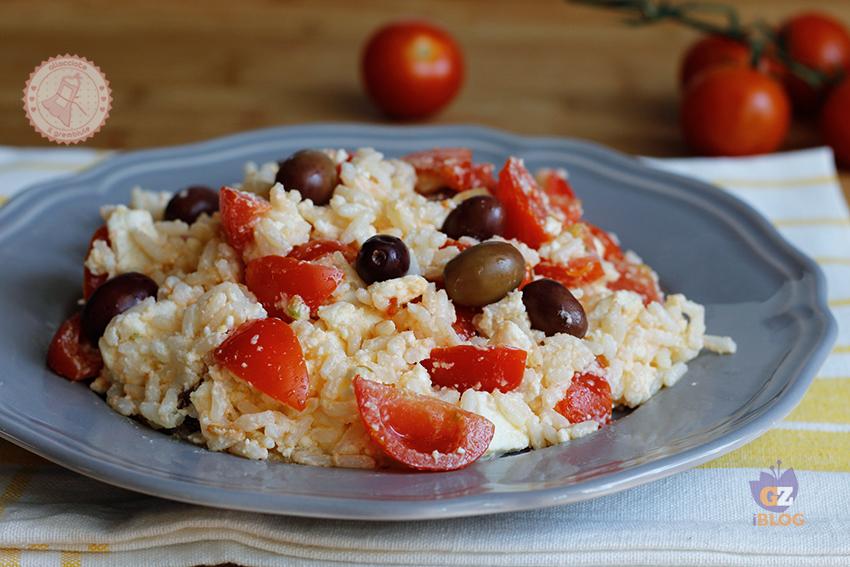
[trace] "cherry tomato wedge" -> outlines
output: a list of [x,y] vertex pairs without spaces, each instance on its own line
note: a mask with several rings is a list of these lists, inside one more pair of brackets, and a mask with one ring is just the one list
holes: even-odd
[[456,247],[461,252],[471,247],[473,245],[466,243],[462,242],[449,238],[448,238],[444,244],[440,248],[442,249],[450,247]]
[[[83,297],[87,301],[94,291],[108,279],[108,274],[94,275],[88,268],[84,266],[83,291]],[[90,241],[86,256],[87,259],[96,241],[101,240],[105,241],[109,245],[110,243],[108,230],[106,226],[100,226],[94,233]]]
[[427,194],[439,189],[448,188],[458,192],[481,187],[490,189],[495,186],[495,180],[493,176],[494,166],[488,163],[477,164],[473,162],[472,151],[465,148],[439,148],[410,154],[402,158],[413,166],[417,173],[417,191]]
[[585,242],[590,250],[596,250],[595,246],[592,240],[591,236],[599,240],[603,246],[603,258],[609,261],[619,260],[623,258],[624,254],[618,243],[614,239],[608,232],[586,221],[582,224],[584,224],[589,234],[585,237]]
[[452,326],[459,337],[463,340],[468,340],[477,335],[479,333],[473,323],[474,317],[480,313],[480,309],[454,304],[456,319]]
[[654,301],[660,302],[662,298],[662,294],[655,279],[652,274],[651,270],[646,264],[637,264],[623,260],[615,263],[615,266],[620,273],[620,278],[614,282],[610,282],[607,287],[612,290],[627,290],[632,291],[642,296],[644,304],[647,305]]
[[486,451],[495,432],[493,423],[481,416],[435,398],[399,391],[396,387],[371,381],[356,375],[353,384],[360,415],[372,440],[395,460],[414,469],[436,471],[456,470],[470,465]]
[[298,295],[310,309],[312,315],[332,294],[342,280],[344,275],[339,269],[319,264],[297,260],[293,258],[280,256],[264,256],[248,263],[245,272],[245,283],[249,290],[255,295],[270,315],[283,318],[288,318],[287,308],[290,298]]
[[536,273],[546,278],[555,280],[569,288],[575,288],[590,284],[602,278],[605,273],[600,260],[595,255],[571,259],[566,265],[553,263],[545,260],[541,261],[534,269]]
[[538,183],[547,196],[551,207],[563,214],[565,220],[571,223],[575,223],[582,217],[583,211],[581,202],[576,196],[563,171],[551,169],[541,169],[537,175]]
[[525,167],[520,159],[510,156],[499,175],[499,182],[494,191],[494,195],[501,203],[505,210],[505,230],[507,238],[515,238],[534,248],[538,248],[552,237],[545,232],[544,228],[548,211],[542,193],[535,180]]
[[302,261],[314,261],[338,251],[342,253],[346,260],[350,263],[354,262],[358,251],[354,246],[334,240],[311,240],[309,242],[295,246],[287,256]]
[[612,415],[612,402],[610,386],[604,378],[588,373],[578,373],[573,376],[571,384],[566,391],[565,398],[558,402],[554,409],[574,424],[590,420],[596,421],[600,426],[610,423]]
[[264,199],[253,194],[228,187],[223,187],[220,192],[220,209],[222,228],[226,241],[237,251],[242,252],[247,245],[253,241],[253,227],[259,215],[271,209],[270,203]]
[[104,366],[99,350],[89,342],[81,330],[81,314],[77,313],[65,321],[56,332],[51,341],[47,355],[47,366],[57,374],[72,381],[76,381],[96,377]]
[[498,390],[504,393],[516,389],[522,381],[527,355],[526,351],[517,348],[501,346],[480,347],[469,345],[432,349],[430,357],[421,363],[427,369],[434,385],[452,388],[462,391],[469,389],[490,392]]
[[304,410],[309,389],[309,378],[301,347],[295,334],[288,324],[278,319],[269,318],[249,321],[236,328],[214,352],[214,360],[238,378],[247,382],[269,396],[297,410]]

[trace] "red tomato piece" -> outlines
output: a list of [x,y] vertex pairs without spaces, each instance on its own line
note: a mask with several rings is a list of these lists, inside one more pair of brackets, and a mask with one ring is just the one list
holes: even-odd
[[279,319],[269,318],[249,321],[236,328],[214,352],[214,360],[238,378],[247,382],[269,396],[297,410],[304,410],[309,389],[309,378],[300,343],[289,325]]
[[258,216],[271,209],[270,203],[262,198],[250,193],[233,189],[229,187],[222,187],[220,194],[220,209],[222,228],[226,241],[237,251],[242,252],[247,245],[253,241],[253,228]]
[[570,423],[579,423],[590,420],[596,421],[600,426],[610,423],[612,415],[612,402],[610,385],[604,378],[588,373],[578,373],[573,376],[571,384],[566,391],[565,397],[555,405],[555,410],[568,419]]
[[343,279],[344,273],[336,268],[319,264],[297,260],[293,258],[280,256],[264,256],[248,263],[245,272],[245,283],[249,290],[255,295],[270,315],[283,318],[288,318],[286,307],[290,298],[298,294],[314,315],[319,306],[323,305]]
[[542,193],[533,177],[518,158],[510,157],[499,174],[499,182],[494,191],[494,195],[501,203],[505,210],[505,221],[506,237],[515,238],[534,248],[538,247],[552,238],[544,230],[545,222],[548,212]]
[[450,247],[456,247],[461,252],[471,247],[471,245],[466,243],[461,242],[450,238],[448,238],[444,244],[440,248],[442,249]]
[[551,207],[563,214],[565,220],[572,224],[579,221],[582,216],[583,212],[581,201],[577,198],[571,186],[562,171],[550,169],[541,169],[537,175],[539,185],[547,196]]
[[435,398],[399,391],[396,387],[372,381],[357,376],[352,380],[360,415],[372,440],[396,461],[418,470],[443,471],[454,470],[466,467],[479,458],[487,449],[494,434],[495,428],[492,422],[481,416]]
[[[83,291],[83,296],[86,301],[94,291],[108,279],[108,274],[94,275],[88,268],[84,266]],[[101,240],[105,241],[109,245],[110,243],[108,230],[106,226],[100,226],[94,233],[90,241],[86,255],[87,259],[96,241]]]
[[81,331],[81,314],[77,313],[65,321],[56,332],[51,341],[47,355],[47,364],[50,369],[57,374],[72,381],[77,381],[95,377],[99,374],[103,366],[102,358],[98,349],[94,347]]
[[355,261],[357,254],[357,250],[354,246],[334,240],[311,240],[309,242],[295,246],[287,256],[302,261],[314,261],[338,251],[342,253],[346,260],[350,263]]
[[428,370],[432,383],[438,386],[453,388],[462,391],[469,389],[490,392],[494,391],[509,392],[515,389],[521,384],[525,368],[527,352],[517,348],[501,346],[480,347],[468,345],[432,349],[430,357],[421,363]]
[[487,163],[479,164],[473,163],[471,150],[464,148],[437,148],[407,155],[403,159],[412,165],[417,171],[417,191],[427,194],[443,188],[448,188],[458,192],[481,187],[492,189],[496,183],[493,176],[494,166]]
[[539,263],[534,269],[536,273],[546,278],[555,280],[569,288],[575,288],[590,284],[598,280],[604,276],[604,270],[599,259],[595,256],[586,256],[572,259],[565,265],[557,264],[544,260]]
[[596,249],[590,236],[593,236],[601,242],[603,246],[603,258],[609,261],[619,260],[623,258],[624,254],[619,245],[609,233],[602,229],[584,220],[584,224],[588,230],[589,234],[585,241],[588,247],[592,250]]
[[615,266],[620,273],[620,278],[614,282],[610,282],[607,287],[612,290],[627,290],[632,291],[642,296],[644,304],[647,305],[654,301],[660,302],[662,298],[662,294],[655,279],[652,274],[651,270],[646,264],[636,264],[624,260],[615,263]]
[[473,323],[474,318],[480,311],[479,309],[470,307],[462,306],[458,304],[454,304],[456,315],[456,319],[452,326],[455,331],[462,340],[468,340],[475,336],[479,333]]

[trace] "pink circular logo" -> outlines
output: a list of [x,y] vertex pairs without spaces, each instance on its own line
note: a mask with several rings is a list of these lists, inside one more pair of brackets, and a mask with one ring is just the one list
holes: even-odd
[[82,57],[67,54],[50,58],[36,67],[26,82],[23,99],[25,113],[34,129],[50,141],[63,144],[75,144],[90,138],[99,131],[109,116],[112,99],[108,81],[97,65]]

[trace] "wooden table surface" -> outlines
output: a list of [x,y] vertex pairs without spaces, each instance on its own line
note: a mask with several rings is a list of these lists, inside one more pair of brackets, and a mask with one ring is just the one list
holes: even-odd
[[[88,57],[104,70],[113,88],[114,108],[105,128],[88,145],[109,148],[136,148],[188,142],[264,126],[319,121],[384,121],[364,96],[358,74],[359,52],[370,31],[383,22],[402,17],[425,17],[446,26],[460,41],[467,57],[468,78],[460,97],[431,123],[479,123],[522,133],[572,136],[595,140],[629,153],[663,156],[687,155],[677,126],[677,67],[682,51],[697,35],[668,23],[635,30],[623,24],[618,15],[557,0],[504,1],[498,0],[374,0],[211,1],[203,2],[78,2],[6,0],[0,4],[0,50],[3,54],[3,71],[0,75],[0,144],[47,145],[29,126],[21,109],[21,89],[32,68],[46,57],[68,52]],[[745,18],[761,15],[775,22],[804,6],[829,10],[850,24],[850,0],[733,1]],[[818,144],[814,125],[797,123],[788,141],[787,149]],[[850,195],[850,174],[841,175],[846,195]]]

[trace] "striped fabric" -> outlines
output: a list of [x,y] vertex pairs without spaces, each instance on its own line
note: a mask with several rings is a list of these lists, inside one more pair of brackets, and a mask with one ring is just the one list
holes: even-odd
[[[595,501],[532,512],[470,519],[411,523],[336,522],[285,518],[221,511],[158,500],[104,485],[69,472],[0,440],[0,567],[35,565],[78,566],[196,565],[234,562],[246,565],[338,565],[355,564],[462,565],[848,565],[850,560],[850,335],[850,216],[839,188],[831,154],[826,148],[756,158],[722,159],[646,160],[652,165],[701,178],[725,188],[757,208],[777,225],[788,239],[819,262],[829,279],[830,303],[840,324],[838,343],[800,406],[785,420],[755,442],[692,471]],[[106,153],[80,149],[24,150],[0,147],[0,202],[29,184],[79,171],[106,157]],[[751,498],[749,484],[778,459],[796,470],[801,492],[790,512],[803,514],[804,526],[756,526],[759,509]]]

